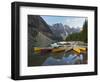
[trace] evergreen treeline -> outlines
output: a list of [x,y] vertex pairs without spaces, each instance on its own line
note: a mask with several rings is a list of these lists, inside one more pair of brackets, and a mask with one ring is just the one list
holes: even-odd
[[86,19],[83,25],[82,30],[82,31],[78,33],[73,33],[69,35],[66,39],[66,41],[82,41],[86,43],[87,43],[88,38],[87,40],[88,36],[88,21]]

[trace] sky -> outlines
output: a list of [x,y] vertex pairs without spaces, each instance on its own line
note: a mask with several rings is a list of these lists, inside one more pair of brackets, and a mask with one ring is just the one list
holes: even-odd
[[82,28],[84,22],[86,18],[87,17],[82,17],[68,16],[52,16],[42,15],[41,17],[45,20],[47,24],[52,25],[56,23],[62,23],[63,25],[67,25],[71,27],[72,29],[72,27],[77,28],[77,27]]

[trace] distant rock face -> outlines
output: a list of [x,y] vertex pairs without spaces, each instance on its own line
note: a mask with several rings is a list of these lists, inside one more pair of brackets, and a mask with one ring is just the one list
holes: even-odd
[[63,24],[59,23],[57,23],[53,25],[53,27],[56,33],[61,34],[59,33],[64,33],[62,34],[66,35],[66,32],[64,28]]
[[53,24],[52,26],[49,26],[52,31],[54,35],[56,40],[64,40],[68,35],[73,33],[80,32],[80,29],[78,28],[73,28],[75,27],[71,28],[67,25],[63,25],[62,23],[55,23],[57,24]]
[[75,28],[74,27],[70,28],[68,25],[64,25],[65,29],[68,34],[77,33],[75,32],[80,32],[80,28],[79,27]]
[[70,34],[72,30],[71,29],[68,25],[64,25],[65,29],[68,34]]
[[67,36],[67,34],[63,25],[64,24],[58,23],[54,24],[52,27],[54,28],[54,32],[53,33],[58,37],[64,38],[61,36]]

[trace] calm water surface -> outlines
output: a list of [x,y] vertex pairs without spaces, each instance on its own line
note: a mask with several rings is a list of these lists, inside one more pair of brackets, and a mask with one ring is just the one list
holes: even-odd
[[70,52],[68,53],[62,52],[58,53],[46,53],[42,54],[44,53],[40,54],[33,54],[30,58],[30,66],[43,66],[56,65],[66,65],[79,64],[86,64],[87,62],[86,63],[87,59],[87,54],[81,54],[77,55],[77,54]]

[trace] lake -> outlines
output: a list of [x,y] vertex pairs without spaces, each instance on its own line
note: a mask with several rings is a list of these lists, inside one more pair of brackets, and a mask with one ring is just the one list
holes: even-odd
[[64,50],[63,52],[55,53],[50,53],[52,52],[48,53],[43,53],[45,54],[41,53],[43,54],[39,53],[37,54],[33,53],[28,62],[29,62],[29,65],[27,66],[44,66],[59,65],[72,65],[76,64],[74,65],[79,64],[87,64],[87,52],[86,54],[82,53],[81,54],[77,54],[72,51],[67,52],[67,54]]

